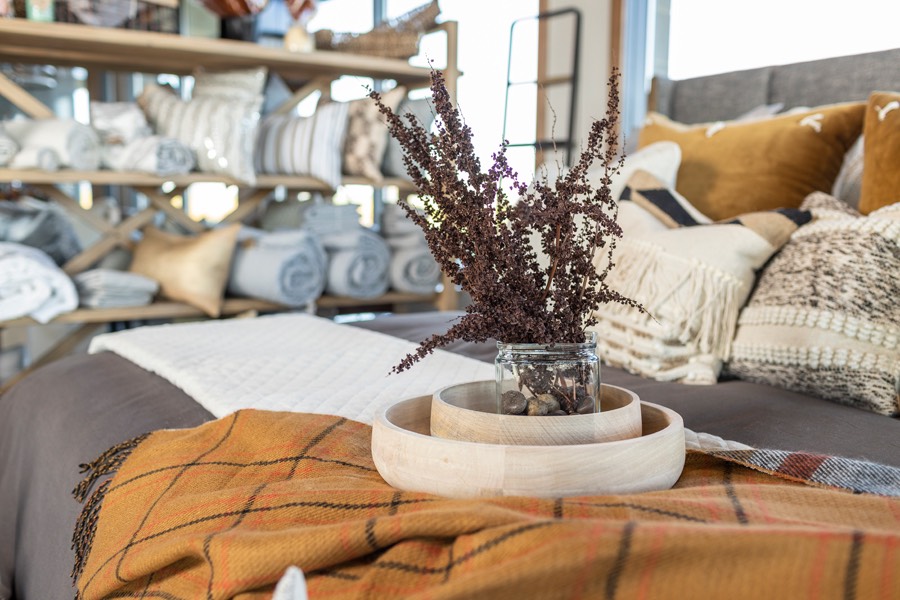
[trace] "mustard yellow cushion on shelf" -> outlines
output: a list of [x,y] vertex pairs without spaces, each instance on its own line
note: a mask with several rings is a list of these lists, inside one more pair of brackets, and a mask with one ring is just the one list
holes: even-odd
[[900,93],[892,92],[874,92],[869,97],[864,120],[864,162],[859,210],[863,214],[867,214],[881,207],[892,204],[900,200]]
[[675,122],[660,114],[651,113],[639,137],[639,147],[662,141],[674,141],[681,147],[682,161],[678,172],[676,189],[701,212],[714,220],[725,220],[747,212],[798,207],[809,193],[819,190],[830,191],[841,168],[845,154],[862,132],[865,103],[848,103],[820,107],[804,112],[748,122],[723,122],[690,126]]
[[235,224],[193,236],[181,236],[167,233],[155,228],[144,229],[144,236],[135,249],[130,271],[152,278],[159,282],[161,295],[173,300],[185,302],[202,310],[211,317],[219,316],[240,225]]

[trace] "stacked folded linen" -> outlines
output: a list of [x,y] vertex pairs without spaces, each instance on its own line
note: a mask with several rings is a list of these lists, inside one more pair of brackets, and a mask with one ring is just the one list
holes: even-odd
[[128,102],[91,102],[91,118],[94,129],[99,133],[104,144],[102,158],[103,166],[115,170],[147,173],[163,177],[188,173],[196,166],[196,158],[192,150],[185,144],[176,139],[153,135],[145,116],[138,103]]
[[19,150],[19,147],[15,140],[7,134],[0,123],[0,167],[8,165],[12,160]]
[[135,139],[123,145],[108,145],[104,147],[103,158],[104,166],[117,171],[129,171],[146,173],[164,177],[188,173],[195,167],[196,163],[193,151],[185,144],[176,139],[153,135]]
[[49,150],[55,154],[60,166],[86,171],[99,169],[101,162],[101,144],[99,136],[91,127],[70,119],[24,119],[17,119],[5,122],[5,131],[21,147],[11,166],[24,169],[24,165],[17,166],[21,155],[37,157],[32,161],[35,168],[43,168],[49,161],[47,153],[40,150]]
[[72,223],[66,213],[60,207],[29,197],[25,197],[17,202],[4,201],[0,203],[0,241],[13,242],[37,248],[48,254],[55,263],[61,265],[80,252],[81,246]]
[[382,231],[391,250],[389,273],[390,286],[397,291],[424,295],[434,293],[441,278],[441,269],[428,248],[423,231],[405,215],[405,211],[396,205],[386,205],[383,212]]
[[359,216],[356,205],[338,205],[314,203],[310,203],[303,212],[303,227],[321,236],[325,236],[345,232],[355,231],[359,225]]
[[385,293],[389,286],[389,277],[390,251],[385,241],[379,235],[358,226],[355,231],[327,235],[322,237],[322,242],[329,256],[329,263],[326,290],[329,294],[363,299],[376,297]]
[[324,249],[314,234],[301,230],[288,230],[269,233],[244,226],[239,234],[227,289],[231,295],[252,297],[293,307],[300,307],[308,304],[320,296],[325,288],[327,268],[327,257]]
[[155,280],[138,274],[110,269],[101,268],[91,270],[75,275],[73,279],[78,292],[81,305],[94,308],[111,308],[120,307],[143,306],[151,303],[159,288],[159,284]]
[[16,243],[0,242],[0,320],[14,319],[28,315],[39,323],[47,323],[58,315],[75,309],[78,305],[77,292],[72,281],[53,261],[47,254],[35,248]]

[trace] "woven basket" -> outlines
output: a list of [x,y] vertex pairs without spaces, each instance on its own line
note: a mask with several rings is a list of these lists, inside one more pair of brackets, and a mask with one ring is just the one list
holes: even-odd
[[339,51],[343,52],[392,58],[407,59],[417,54],[419,41],[422,35],[435,25],[440,9],[437,0],[434,0],[428,4],[419,7],[393,20],[384,23],[365,33],[360,34],[348,33],[337,33],[330,30],[321,30],[314,33],[316,49]]

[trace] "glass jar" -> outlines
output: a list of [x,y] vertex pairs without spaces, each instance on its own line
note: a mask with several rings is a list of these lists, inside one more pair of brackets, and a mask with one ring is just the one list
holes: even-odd
[[585,414],[599,411],[600,369],[596,349],[596,333],[590,332],[583,343],[537,344],[509,344],[498,342],[498,353],[495,362],[498,413],[535,416]]

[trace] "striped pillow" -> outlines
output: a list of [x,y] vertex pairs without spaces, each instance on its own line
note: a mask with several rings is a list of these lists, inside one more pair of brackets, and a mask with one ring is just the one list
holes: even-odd
[[265,119],[260,127],[256,155],[256,168],[259,173],[311,176],[323,180],[332,188],[337,188],[341,181],[341,165],[344,133],[347,125],[348,103],[335,103],[323,105],[310,117],[301,117],[293,115],[274,115]]

